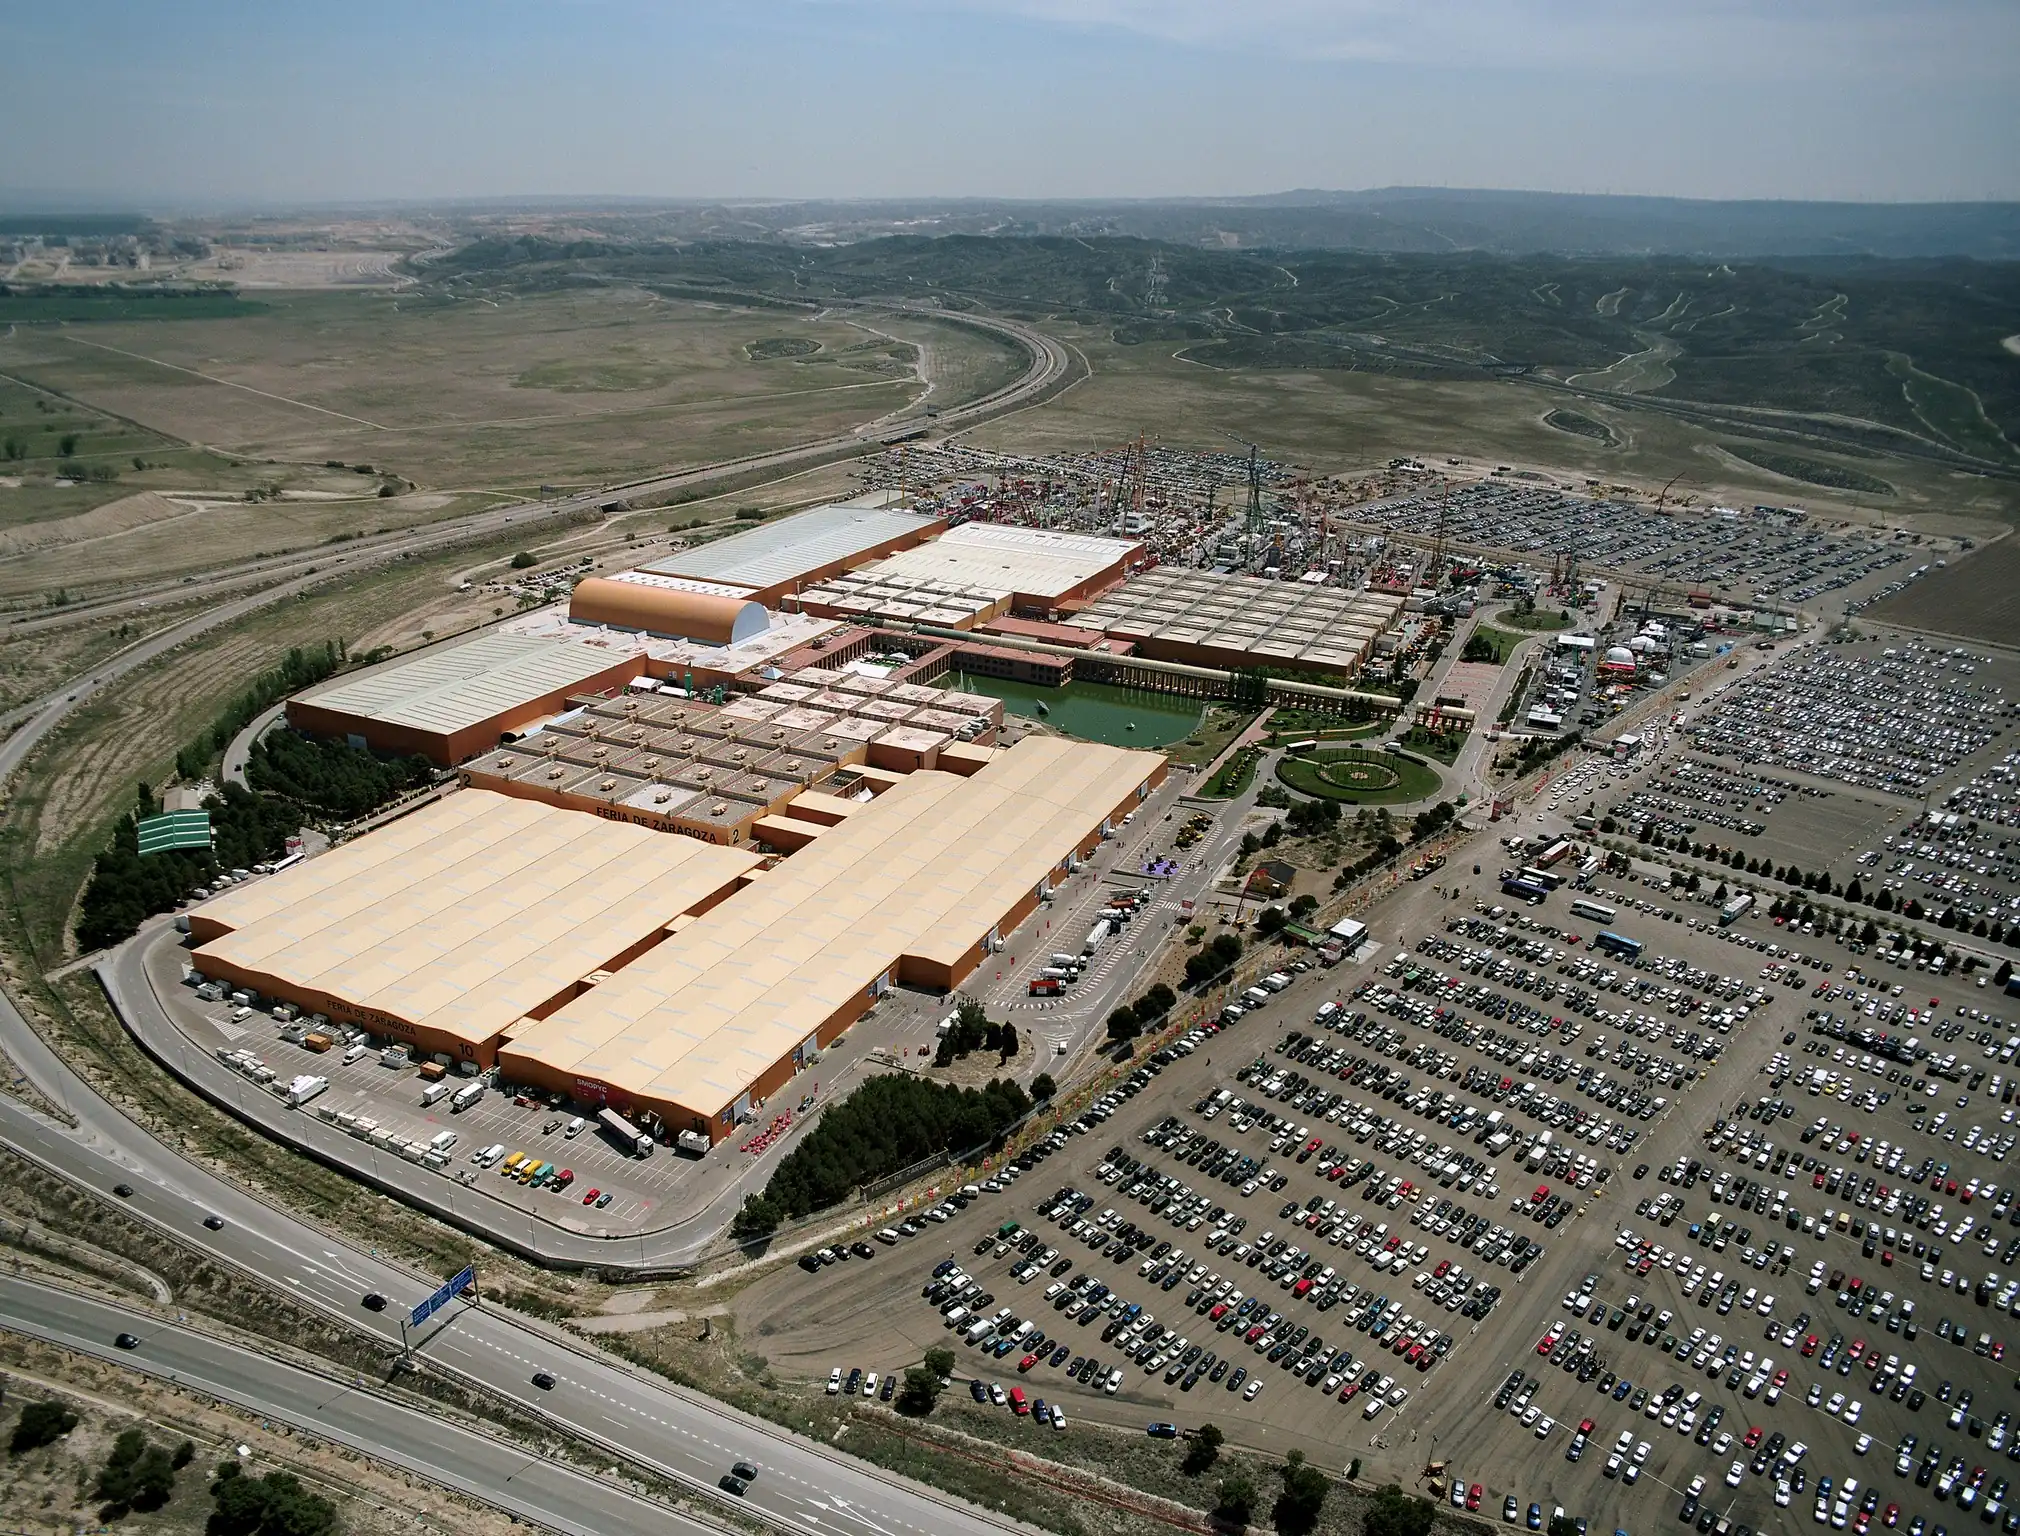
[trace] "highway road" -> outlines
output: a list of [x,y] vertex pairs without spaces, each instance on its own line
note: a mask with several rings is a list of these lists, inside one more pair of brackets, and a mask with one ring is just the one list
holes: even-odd
[[[14,1277],[0,1277],[0,1326],[176,1383],[407,1470],[426,1481],[473,1497],[523,1520],[566,1533],[709,1533],[721,1527],[683,1515],[574,1468],[529,1452],[511,1441],[446,1421],[388,1396],[344,1383],[341,1377],[307,1370],[140,1311]],[[139,1338],[138,1348],[120,1351],[112,1341],[123,1332]]]
[[[593,1443],[621,1452],[661,1475],[706,1491],[737,1458],[751,1459],[767,1472],[749,1493],[748,1506],[788,1529],[881,1535],[990,1536],[1030,1529],[935,1493],[589,1349],[588,1345],[501,1308],[456,1302],[416,1332],[416,1351],[430,1363],[496,1390],[517,1406]],[[0,1094],[0,1141],[47,1167],[102,1192],[124,1181],[136,1191],[128,1203],[135,1214],[294,1295],[300,1303],[348,1321],[395,1349],[400,1341],[399,1320],[436,1282],[268,1204],[189,1161],[127,1119],[73,1074],[28,1027],[10,1001],[0,998],[0,1042],[38,1089],[81,1120],[76,1131]],[[393,1305],[376,1315],[360,1304],[371,1290],[387,1295]],[[557,1379],[551,1391],[535,1386],[531,1377],[544,1369]],[[224,1224],[214,1232],[202,1225],[213,1214]],[[11,1303],[0,1298],[0,1312],[12,1317]]]

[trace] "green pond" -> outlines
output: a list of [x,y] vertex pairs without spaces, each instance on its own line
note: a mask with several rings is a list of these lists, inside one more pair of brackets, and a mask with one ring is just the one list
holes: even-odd
[[1041,720],[1058,731],[1081,739],[1127,747],[1160,748],[1185,739],[1199,725],[1203,712],[1202,701],[1099,683],[1076,681],[1055,689],[1009,680],[956,673],[945,680],[947,686],[1003,700],[1007,712]]

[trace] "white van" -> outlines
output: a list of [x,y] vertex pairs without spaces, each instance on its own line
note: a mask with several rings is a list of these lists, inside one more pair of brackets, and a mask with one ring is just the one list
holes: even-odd
[[253,1010],[249,1005],[241,1004],[232,1011],[230,1017],[232,1023],[242,1023],[251,1016]]
[[354,1063],[362,1058],[367,1052],[367,1047],[362,1044],[354,1043],[343,1053],[342,1062],[347,1065]]
[[574,1117],[569,1122],[564,1132],[565,1139],[573,1139],[580,1135],[585,1128],[585,1120],[581,1117]]

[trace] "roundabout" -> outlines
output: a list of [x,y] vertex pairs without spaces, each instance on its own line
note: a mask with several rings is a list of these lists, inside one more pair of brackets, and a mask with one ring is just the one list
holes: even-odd
[[1443,789],[1443,779],[1434,766],[1402,753],[1383,753],[1358,748],[1316,749],[1297,755],[1285,755],[1276,763],[1277,778],[1288,787],[1309,796],[1355,804],[1392,804],[1434,799]]

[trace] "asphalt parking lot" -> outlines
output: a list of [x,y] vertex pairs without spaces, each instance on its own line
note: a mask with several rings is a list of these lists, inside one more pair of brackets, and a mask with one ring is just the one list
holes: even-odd
[[1878,641],[1805,647],[1736,685],[1715,687],[1698,705],[1659,765],[1645,752],[1648,772],[1598,806],[1633,835],[1645,824],[1661,836],[1683,835],[1860,884],[1867,895],[1886,888],[1897,905],[1916,899],[1932,914],[1952,907],[1967,922],[2020,923],[2020,757],[2009,746],[2020,674],[2010,661],[1962,649]]
[[[831,1369],[900,1370],[935,1345],[952,1344],[959,1377],[1063,1404],[1070,1423],[1216,1422],[1242,1443],[1366,1463],[1364,1475],[1410,1480],[1434,1456],[1483,1489],[1484,1514],[1534,1503],[1634,1531],[1676,1518],[1692,1478],[1705,1477],[1698,1507],[1759,1530],[1811,1519],[1820,1478],[1857,1479],[1847,1527],[1869,1487],[1909,1525],[1957,1522],[1933,1492],[1954,1457],[2005,1476],[2007,1393],[2008,1261],[2020,1254],[2004,1184],[2014,1079],[2001,1044],[2020,1019],[1958,1019],[1956,1004],[2001,1013],[1989,988],[1855,959],[1828,939],[1796,939],[1760,919],[1721,930],[1714,905],[1621,877],[1600,881],[1621,932],[1644,942],[1638,963],[1592,953],[1593,924],[1568,916],[1569,889],[1499,915],[1498,848],[1485,836],[1453,856],[1456,885],[1411,884],[1368,914],[1380,943],[1372,959],[1301,974],[1263,1007],[1164,1066],[1014,1181],[876,1256],[850,1284],[793,1267],[753,1287],[736,1304],[740,1326],[779,1367],[823,1383]],[[1032,1329],[1001,1356],[962,1339],[1004,1309]],[[1750,1466],[1774,1434],[1805,1446],[1778,1507],[1775,1468]],[[958,1291],[922,1296],[947,1262],[975,1283],[958,1330],[941,1316]],[[1921,1040],[1924,1059],[1894,1063],[1870,1049],[1878,1033]],[[1701,1393],[1687,1432],[1662,1421],[1663,1393]],[[1978,1060],[1955,1083],[1926,1069],[1990,1049],[1995,1056],[1974,1091]],[[1265,1304],[1222,1329],[1213,1314],[1232,1292]],[[1918,1436],[1906,1477],[1891,1470],[1906,1433]],[[1313,1024],[1320,1005],[1337,999],[1342,1027]],[[1494,1401],[1518,1370],[1518,1414]],[[1047,1290],[1087,1276],[1110,1294]],[[1366,1418],[1370,1390],[1406,1398]],[[1566,1456],[1584,1418],[1595,1423],[1577,1461]],[[1914,1477],[1933,1445],[1941,1456],[1925,1488]],[[1372,1371],[1378,1380],[1341,1403],[1338,1390]],[[1433,1359],[1421,1372],[1407,1362],[1413,1336]],[[1632,1429],[1622,1462],[1608,1470],[1614,1441]],[[1535,1353],[1554,1324],[1556,1361]]]
[[1880,535],[1825,533],[1799,512],[1760,508],[1723,517],[1717,511],[1660,513],[1642,504],[1564,494],[1551,488],[1486,481],[1456,489],[1448,496],[1408,497],[1354,507],[1352,521],[1424,539],[1437,533],[1457,543],[1517,551],[1546,561],[1569,549],[1588,565],[1643,572],[1667,580],[1731,589],[1738,598],[1759,594],[1786,604],[1802,603],[1828,592],[1872,586],[1882,574],[1905,575],[1913,552]]

